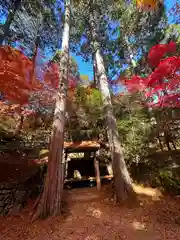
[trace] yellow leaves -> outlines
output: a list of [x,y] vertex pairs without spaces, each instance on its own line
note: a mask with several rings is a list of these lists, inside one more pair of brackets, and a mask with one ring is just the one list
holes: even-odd
[[137,6],[143,10],[155,10],[159,1],[157,0],[137,0],[136,3],[137,1]]
[[92,91],[91,87],[88,86],[85,90],[85,93],[88,95],[90,95]]
[[0,114],[6,114],[10,112],[14,112],[19,113],[21,112],[21,106],[18,104],[6,104],[2,101],[0,101]]
[[68,98],[72,100],[75,96],[75,91],[76,90],[69,88],[67,94]]

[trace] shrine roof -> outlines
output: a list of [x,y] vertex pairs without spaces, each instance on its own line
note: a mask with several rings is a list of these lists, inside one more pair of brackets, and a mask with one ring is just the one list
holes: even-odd
[[82,141],[80,142],[64,142],[64,149],[71,152],[92,151],[96,151],[100,148],[100,144],[96,141]]

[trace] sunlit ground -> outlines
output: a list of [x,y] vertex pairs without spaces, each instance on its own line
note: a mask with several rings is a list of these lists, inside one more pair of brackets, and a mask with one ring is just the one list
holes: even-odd
[[138,195],[142,195],[148,197],[149,197],[153,200],[156,201],[160,200],[163,195],[162,194],[160,190],[156,188],[155,189],[150,187],[145,187],[141,185],[135,184],[133,184],[133,188],[134,190],[137,194]]
[[[131,208],[124,206],[117,206],[113,204],[110,199],[106,201],[102,190],[102,195],[97,192],[96,188],[84,188],[68,190],[64,191],[67,193],[66,198],[67,205],[63,217],[50,218],[44,221],[37,221],[31,224],[29,222],[29,213],[32,208],[31,204],[21,212],[19,216],[0,218],[0,239],[27,240],[56,240],[60,239],[69,240],[120,240],[162,240],[179,240],[180,220],[179,222],[180,211],[179,202],[173,198],[160,197],[160,193],[157,189],[153,189],[141,186],[137,184],[133,184],[134,190],[137,192],[138,196],[143,196],[144,200],[142,205],[138,205]],[[160,199],[157,201],[151,200],[155,197]]]

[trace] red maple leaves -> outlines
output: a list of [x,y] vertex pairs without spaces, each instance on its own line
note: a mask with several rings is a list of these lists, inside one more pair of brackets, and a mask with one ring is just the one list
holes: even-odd
[[[41,80],[38,78],[35,70],[34,61],[30,59],[19,50],[17,50],[9,46],[0,47],[0,89],[1,97],[3,96],[5,100],[8,100],[12,103],[22,105],[29,104],[29,100],[32,95],[37,93],[40,103],[44,105],[46,101],[52,104],[56,90],[59,84],[59,67],[57,63],[46,63],[42,66],[36,66],[36,70],[39,67],[39,71],[43,72]],[[172,56],[176,51],[176,45],[173,41],[168,44],[159,44],[151,48],[148,55],[148,62],[150,66],[155,67],[151,74],[145,78],[138,76],[134,76],[129,80],[124,78],[123,82],[126,86],[129,92],[138,91],[143,92],[149,106],[167,106],[180,107],[180,56]],[[74,90],[77,86],[76,78],[69,79],[69,90],[71,97]]]
[[59,80],[59,67],[57,63],[49,63],[51,64],[47,64],[46,68],[45,66],[44,75],[44,80],[48,86],[54,88],[52,89],[56,89],[58,88]]
[[[36,105],[42,106],[47,104],[52,105],[53,103],[56,90],[59,84],[59,67],[57,63],[50,62],[43,64],[35,64],[34,59],[30,59],[24,55],[22,51],[13,48],[9,46],[0,47],[0,90],[1,98],[8,101],[13,104],[19,104],[20,106],[37,103]],[[76,79],[69,79],[69,87],[72,91],[76,86]],[[41,73],[41,77],[39,79],[37,76],[37,72]],[[34,102],[30,100],[34,97]]]
[[32,76],[33,66],[32,61],[27,57],[20,51],[12,48],[9,46],[4,46],[0,48],[0,90],[2,95],[3,93],[4,98],[13,102],[13,103],[17,103],[22,105],[28,103],[28,98],[32,91],[35,91],[41,88],[42,88],[42,86],[41,82],[36,79],[33,83],[31,77]]
[[143,92],[147,100],[148,106],[160,107],[158,106],[165,107],[180,107],[180,56],[167,56],[170,54],[175,53],[176,49],[176,45],[173,41],[168,44],[159,44],[151,48],[148,55],[148,62],[151,66],[155,67],[154,71],[145,78],[138,76],[133,76],[130,80],[125,79],[123,82],[126,86],[129,92],[138,91]]
[[168,54],[175,53],[176,51],[176,43],[172,41],[168,44],[158,44],[152,47],[149,52],[148,57],[148,62],[151,66],[156,67],[157,67],[163,57],[165,57],[167,53]]

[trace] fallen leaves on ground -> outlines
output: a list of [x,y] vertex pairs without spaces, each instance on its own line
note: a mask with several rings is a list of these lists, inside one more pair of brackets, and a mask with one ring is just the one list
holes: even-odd
[[64,191],[66,194],[67,208],[63,216],[52,218],[45,220],[38,220],[33,223],[29,223],[29,212],[31,207],[30,205],[22,211],[21,216],[0,218],[0,240],[72,240],[116,240],[120,239],[131,240],[178,240],[180,235],[180,200],[177,198],[173,198],[167,197],[158,201],[153,201],[153,199],[149,197],[149,201],[144,201],[141,205],[131,208],[119,206],[114,206],[110,201],[103,202],[102,194],[98,195],[96,188],[86,188],[84,189],[77,189]]
[[38,163],[39,165],[38,159],[32,160],[23,159],[22,155],[17,153],[13,153],[13,155],[9,153],[0,153],[0,183],[11,183],[24,181],[32,176],[37,172],[38,168]]

